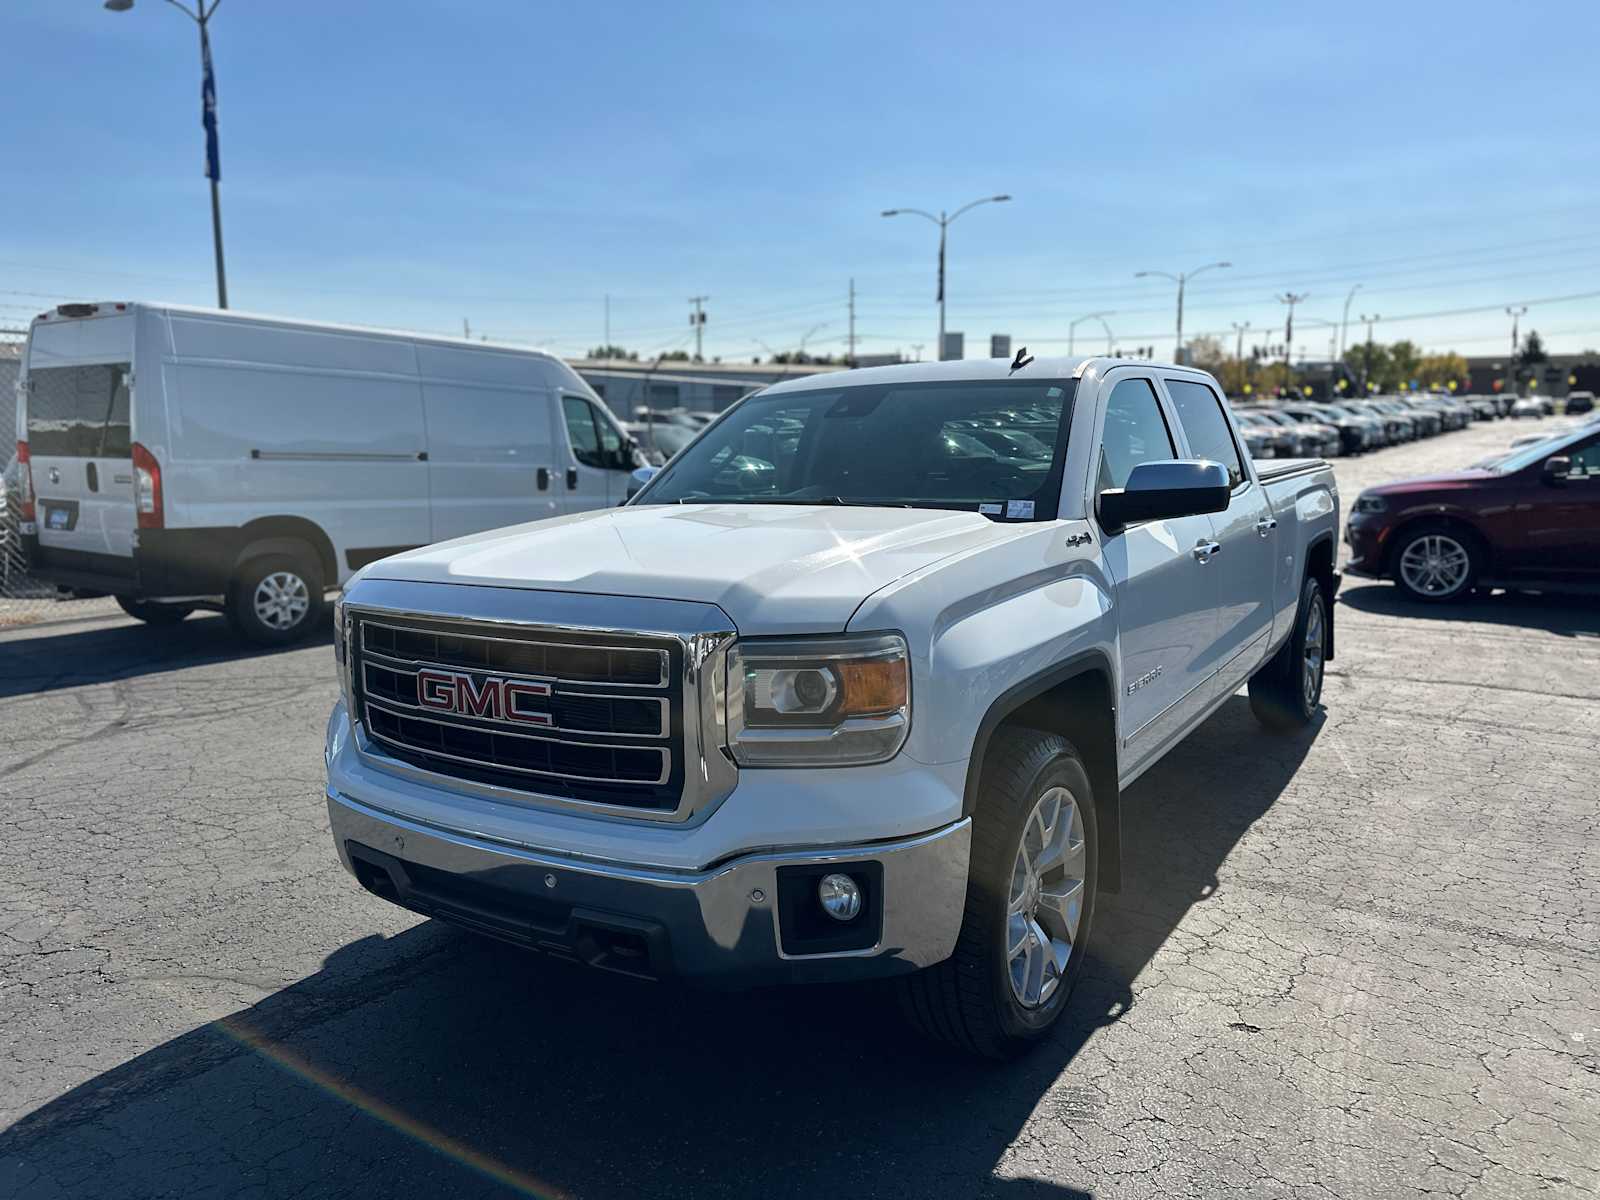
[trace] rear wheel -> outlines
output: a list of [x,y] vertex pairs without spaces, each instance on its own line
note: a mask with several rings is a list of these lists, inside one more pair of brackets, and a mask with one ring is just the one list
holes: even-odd
[[1249,679],[1248,690],[1252,710],[1263,726],[1275,732],[1291,732],[1308,724],[1315,716],[1324,682],[1328,631],[1327,604],[1319,579],[1309,575],[1303,584],[1295,621],[1289,637],[1276,653]]
[[1460,529],[1447,523],[1430,523],[1415,526],[1403,532],[1394,549],[1392,575],[1400,590],[1411,598],[1427,602],[1439,602],[1465,598],[1471,591],[1480,566],[1481,552],[1475,539]]
[[900,981],[902,1004],[912,1023],[927,1035],[990,1058],[1010,1058],[1044,1038],[1060,1016],[1084,963],[1098,879],[1097,828],[1092,789],[1081,759],[1066,738],[1034,730],[1011,728],[999,731],[990,744],[982,794],[974,819],[966,907],[955,953],[945,961]]
[[195,606],[189,604],[173,603],[162,603],[144,600],[136,600],[120,595],[116,597],[118,604],[127,615],[150,625],[171,625],[180,622],[195,610]]
[[240,568],[230,588],[227,600],[227,614],[239,633],[248,640],[261,645],[285,645],[306,636],[322,616],[324,587],[320,568],[312,560],[272,555],[250,561]]

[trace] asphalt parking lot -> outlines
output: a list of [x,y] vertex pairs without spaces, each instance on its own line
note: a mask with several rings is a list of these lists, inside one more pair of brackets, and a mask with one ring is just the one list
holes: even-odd
[[[707,994],[581,972],[484,943],[369,898],[336,864],[322,800],[322,728],[336,691],[329,640],[277,654],[243,653],[219,617],[197,615],[173,630],[149,630],[117,615],[0,632],[0,1197],[650,1196],[1161,1197],[1184,1196],[1594,1196],[1600,1181],[1600,604],[1515,596],[1423,611],[1402,605],[1390,584],[1347,579],[1321,721],[1288,741],[1263,735],[1237,697],[1128,795],[1124,889],[1101,907],[1093,960],[1058,1036],[1019,1064],[974,1064],[913,1040],[870,988]],[[1364,484],[1462,464],[1506,443],[1515,427],[1503,421],[1336,464],[1346,504]]]

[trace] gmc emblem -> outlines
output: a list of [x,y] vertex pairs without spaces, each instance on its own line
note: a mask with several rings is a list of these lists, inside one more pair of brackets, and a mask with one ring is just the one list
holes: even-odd
[[421,707],[447,713],[548,727],[554,724],[549,712],[530,711],[519,707],[518,697],[550,698],[553,689],[549,683],[526,680],[506,679],[491,676],[479,678],[463,673],[424,668],[417,672],[418,701]]

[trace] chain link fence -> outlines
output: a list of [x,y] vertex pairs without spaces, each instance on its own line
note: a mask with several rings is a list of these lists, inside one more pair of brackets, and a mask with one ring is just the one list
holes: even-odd
[[0,630],[34,623],[116,612],[115,601],[106,599],[60,601],[57,588],[32,577],[27,569],[20,528],[21,468],[15,457],[19,377],[25,333],[20,330],[0,329]]

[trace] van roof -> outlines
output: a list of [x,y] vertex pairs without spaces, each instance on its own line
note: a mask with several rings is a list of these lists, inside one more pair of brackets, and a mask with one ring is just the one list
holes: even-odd
[[[45,321],[91,319],[124,315],[139,310],[271,324],[296,328],[394,338],[436,344],[501,350],[546,358],[565,365],[565,361],[552,352],[531,346],[382,327],[320,321],[238,310],[143,301],[90,301],[61,305],[35,318],[32,325]],[[96,310],[91,312],[69,311],[86,308]]]

